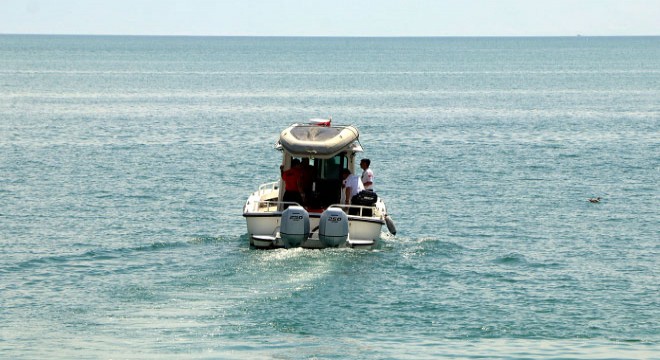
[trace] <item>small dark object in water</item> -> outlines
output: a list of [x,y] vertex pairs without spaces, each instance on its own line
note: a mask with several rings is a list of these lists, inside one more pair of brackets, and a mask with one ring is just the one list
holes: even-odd
[[601,197],[597,197],[595,198],[589,198],[588,201],[592,203],[599,203],[601,199]]

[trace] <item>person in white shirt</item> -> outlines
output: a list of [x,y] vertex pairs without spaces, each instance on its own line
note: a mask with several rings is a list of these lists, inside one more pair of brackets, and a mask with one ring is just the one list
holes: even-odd
[[370,166],[370,159],[361,159],[360,164],[361,169],[362,168],[363,172],[361,178],[361,182],[363,183],[365,190],[375,191],[374,190],[373,185],[374,180],[374,176],[373,171],[369,168]]
[[344,204],[350,204],[351,198],[359,193],[359,192],[364,190],[364,187],[360,178],[356,175],[352,175],[349,169],[343,169],[342,172],[343,183],[342,187],[341,202]]

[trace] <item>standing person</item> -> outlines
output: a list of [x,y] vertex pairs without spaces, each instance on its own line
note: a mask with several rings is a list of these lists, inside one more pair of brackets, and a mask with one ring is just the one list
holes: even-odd
[[[302,182],[301,180],[302,176],[299,159],[293,159],[291,163],[291,168],[287,170],[282,172],[282,179],[284,183],[285,187],[285,191],[282,200],[284,202],[295,202],[301,205],[303,204],[302,187]],[[285,203],[284,208],[286,209],[289,205]]]
[[369,168],[370,166],[370,159],[364,158],[366,159],[361,159],[360,164],[360,166],[363,171],[361,178],[361,180],[365,189],[365,190],[374,191],[373,184],[374,180],[374,176],[373,171]]
[[364,190],[364,187],[360,179],[357,175],[352,175],[349,169],[342,169],[342,177],[344,181],[343,183],[342,200],[343,204],[350,204],[352,197],[358,194],[359,192]]

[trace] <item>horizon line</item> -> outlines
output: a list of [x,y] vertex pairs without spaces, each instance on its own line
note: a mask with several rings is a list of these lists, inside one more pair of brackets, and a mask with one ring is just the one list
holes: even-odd
[[207,37],[260,38],[574,38],[583,37],[587,38],[602,37],[659,37],[660,34],[654,35],[643,34],[627,35],[592,35],[586,34],[564,35],[217,35],[195,34],[124,34],[102,33],[90,33],[86,34],[72,33],[6,33],[0,32],[0,36],[103,36],[110,37],[114,36],[141,37]]

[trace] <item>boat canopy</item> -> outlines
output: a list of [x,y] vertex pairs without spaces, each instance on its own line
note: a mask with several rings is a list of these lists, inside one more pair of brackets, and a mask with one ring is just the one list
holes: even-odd
[[295,124],[281,132],[279,141],[276,147],[282,148],[293,156],[298,157],[315,157],[324,158],[331,157],[343,151],[362,151],[361,146],[352,144],[359,138],[359,131],[353,126],[335,126],[331,127],[311,125]]

